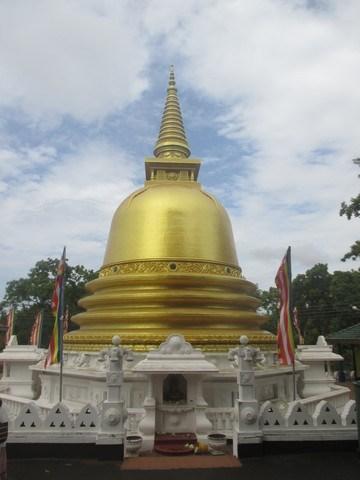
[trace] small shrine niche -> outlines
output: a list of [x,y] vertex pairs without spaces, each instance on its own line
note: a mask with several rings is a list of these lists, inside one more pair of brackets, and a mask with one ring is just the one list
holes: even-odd
[[163,383],[163,402],[172,404],[176,403],[185,404],[187,403],[187,382],[184,376],[180,374],[169,374],[165,379]]

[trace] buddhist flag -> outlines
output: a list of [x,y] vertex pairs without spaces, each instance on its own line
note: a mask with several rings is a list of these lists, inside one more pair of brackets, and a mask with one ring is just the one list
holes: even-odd
[[30,336],[30,345],[37,346],[39,346],[42,327],[43,316],[41,311],[39,311],[36,315],[34,323],[32,327],[31,333]]
[[14,320],[15,310],[14,312],[14,307],[11,307],[6,317],[6,324],[7,330],[5,336],[5,346],[9,344],[10,339],[13,334]]
[[55,285],[52,298],[51,308],[55,318],[53,330],[49,345],[47,356],[44,364],[45,368],[54,363],[59,363],[61,359],[62,343],[62,327],[64,307],[64,283],[66,263],[66,250],[64,246],[63,253],[58,266],[56,279],[55,280]]
[[280,299],[280,315],[278,327],[277,339],[279,354],[279,360],[281,365],[290,365],[294,364],[294,346],[292,326],[291,287],[291,248],[289,247],[285,256],[282,261],[276,276],[275,281],[277,287],[279,291]]

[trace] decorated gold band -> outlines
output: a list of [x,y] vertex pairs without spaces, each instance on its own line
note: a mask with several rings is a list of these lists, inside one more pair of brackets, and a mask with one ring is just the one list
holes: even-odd
[[242,278],[241,268],[222,264],[207,262],[180,261],[178,260],[169,260],[167,261],[148,261],[122,262],[115,264],[109,265],[101,269],[99,276],[100,278],[114,275],[139,274],[146,274],[157,273],[161,274],[178,273],[207,274],[229,276],[237,278]]
[[[239,333],[214,335],[208,334],[202,337],[183,332],[187,341],[188,341],[196,348],[201,348],[202,351],[225,352],[239,344]],[[68,335],[65,336],[65,350],[84,351],[98,351],[111,344],[112,334],[79,334],[74,336]],[[119,332],[122,339],[122,344],[128,348],[138,352],[144,352],[159,347],[161,342],[165,341],[167,335],[151,334],[136,335],[132,334],[122,334]],[[272,334],[266,331],[258,332],[244,331],[240,334],[246,334],[253,345],[260,347],[265,350],[272,350],[276,349],[276,337]]]
[[[83,344],[74,346],[70,345],[64,345],[64,351],[90,352],[98,352],[105,348],[110,346],[110,344],[104,344]],[[201,348],[202,352],[215,353],[222,353],[227,352],[231,349],[237,346],[237,343],[232,343],[217,345],[206,345],[204,346],[193,343],[193,348]],[[132,350],[132,351],[140,353],[144,352],[145,353],[158,348],[160,346],[156,344],[150,345],[152,344],[146,345],[132,344],[126,343],[125,347]],[[276,347],[275,343],[271,343],[251,342],[252,345],[259,348],[263,351],[276,351]]]

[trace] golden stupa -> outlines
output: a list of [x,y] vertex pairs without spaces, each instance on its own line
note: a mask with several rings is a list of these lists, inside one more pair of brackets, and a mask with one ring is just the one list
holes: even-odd
[[184,129],[173,71],[171,67],[164,113],[153,157],[145,159],[146,180],[144,187],[133,193],[120,204],[113,218],[104,259],[98,278],[88,283],[87,288],[93,294],[80,300],[80,304],[86,311],[72,318],[81,328],[65,335],[65,348],[73,350],[98,350],[109,344],[114,333],[120,335],[122,343],[140,352],[156,347],[171,333],[180,333],[195,346],[207,351],[224,351],[238,343],[240,335],[246,334],[251,342],[267,348],[275,343],[273,335],[259,329],[265,318],[256,313],[259,303],[255,285],[244,278],[238,263],[230,220],[225,210],[216,198],[203,190],[197,180],[201,161],[190,158],[190,151]]

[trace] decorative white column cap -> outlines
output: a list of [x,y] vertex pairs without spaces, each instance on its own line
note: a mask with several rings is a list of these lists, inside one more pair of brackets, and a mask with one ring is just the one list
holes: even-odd
[[336,361],[342,361],[343,357],[339,354],[333,353],[333,345],[328,345],[324,336],[319,336],[315,345],[299,345],[296,350],[296,359],[304,363],[313,362]]
[[121,340],[120,336],[116,335],[115,334],[112,338],[112,344],[115,346],[119,346],[121,344]]
[[247,345],[249,343],[249,339],[246,335],[242,335],[240,338],[240,344],[243,345]]
[[201,373],[218,372],[218,368],[212,363],[207,360],[200,349],[194,349],[190,343],[186,341],[182,335],[178,334],[173,334],[168,337],[165,342],[162,343],[158,349],[150,351],[145,359],[139,362],[133,369],[133,371],[141,372],[166,373],[164,372],[174,373],[176,372]]

